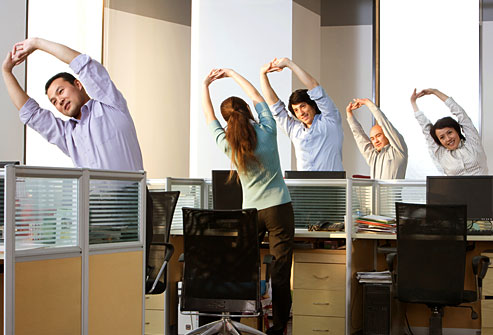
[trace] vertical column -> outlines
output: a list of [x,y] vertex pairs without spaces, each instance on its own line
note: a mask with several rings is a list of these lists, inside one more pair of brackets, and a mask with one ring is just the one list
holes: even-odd
[[[15,107],[10,99],[2,79],[0,81],[0,118],[0,141],[5,144],[0,146],[0,156],[3,161],[24,161],[24,126],[20,121]],[[14,43],[24,39],[26,35],[26,1],[10,0],[2,0],[0,6],[0,31],[3,31],[0,35],[0,54],[3,63],[7,53],[11,50]],[[25,67],[23,64],[14,68],[14,74],[19,81],[22,87],[24,87]]]
[[[292,57],[292,0],[247,1],[233,0],[193,0],[192,5],[191,77],[190,146],[190,177],[210,177],[211,169],[230,169],[230,160],[218,150],[206,124],[201,107],[201,85],[204,78],[212,68],[233,68],[244,76],[260,91],[259,71],[261,66],[275,57]],[[225,123],[220,114],[219,105],[223,100],[232,95],[239,96],[251,103],[239,87],[230,79],[223,79],[211,84],[211,98],[218,118],[224,127]],[[271,76],[271,82],[279,97],[286,102],[291,92],[291,73],[287,71]],[[291,148],[289,138],[279,129],[278,134],[278,144],[282,170],[291,169]]]

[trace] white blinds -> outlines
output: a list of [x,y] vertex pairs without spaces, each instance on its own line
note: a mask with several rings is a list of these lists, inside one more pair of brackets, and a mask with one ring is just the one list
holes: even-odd
[[36,248],[48,248],[66,246],[78,246],[78,178],[49,178],[19,177],[16,181],[15,237],[16,241],[16,250]]
[[416,185],[387,185],[381,184],[379,194],[380,194],[378,208],[379,206],[378,214],[381,215],[391,217],[395,217],[395,202],[420,203],[426,203],[426,184]]
[[344,222],[344,218],[346,213],[346,184],[339,186],[298,186],[288,185],[292,201],[295,219],[295,228],[306,228],[310,224],[314,224],[320,221],[329,221],[333,223],[338,222]]
[[142,196],[140,190],[138,181],[112,180],[91,179],[90,184],[89,211],[89,244],[119,243],[120,242],[139,241],[139,231],[138,224],[141,214],[139,210],[139,200]]
[[182,185],[172,184],[170,188],[171,191],[180,191],[180,195],[177,204],[174,214],[171,229],[183,229],[183,222],[182,207],[202,208],[202,190],[203,184],[201,183],[196,185],[190,184]]

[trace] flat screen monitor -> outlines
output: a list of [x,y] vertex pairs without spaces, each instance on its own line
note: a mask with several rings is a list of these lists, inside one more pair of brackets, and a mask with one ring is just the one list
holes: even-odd
[[3,168],[8,165],[20,165],[20,162],[18,161],[0,161],[0,168]]
[[232,180],[228,182],[230,171],[228,170],[212,170],[213,209],[242,209],[242,190],[240,181],[236,179],[237,174],[235,170]]
[[426,185],[427,201],[428,204],[463,204],[467,205],[467,214],[468,220],[472,220],[493,221],[493,176],[428,176]]
[[346,179],[346,171],[285,171],[285,179]]

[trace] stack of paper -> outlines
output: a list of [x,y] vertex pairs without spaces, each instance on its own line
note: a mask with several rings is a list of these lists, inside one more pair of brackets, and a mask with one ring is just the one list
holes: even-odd
[[384,216],[376,215],[365,215],[367,216],[358,217],[355,221],[358,225],[358,232],[367,232],[384,233],[395,234],[396,230],[396,223],[394,218]]
[[392,283],[390,271],[382,271],[380,272],[357,272],[356,278],[357,278],[359,283],[380,283],[385,284]]

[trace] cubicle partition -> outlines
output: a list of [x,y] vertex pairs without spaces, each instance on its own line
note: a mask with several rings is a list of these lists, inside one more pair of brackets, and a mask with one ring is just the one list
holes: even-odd
[[4,261],[4,334],[106,334],[110,333],[127,334],[143,333],[143,311],[145,274],[144,267],[145,172],[131,172],[15,166],[8,166],[0,171],[3,216],[1,245]]
[[[353,251],[353,244],[356,239],[392,239],[396,236],[391,234],[357,233],[355,219],[370,214],[395,217],[394,201],[403,201],[421,203],[426,201],[426,181],[397,180],[387,181],[349,178],[351,179],[319,179],[315,180],[301,179],[289,179],[285,180],[291,195],[295,218],[295,237],[299,239],[335,241],[335,245],[345,244],[346,252],[346,334],[350,333],[351,329],[352,301],[352,295],[356,287],[353,278],[356,271],[373,267],[376,252],[372,243],[363,243],[365,248],[364,257],[361,257],[361,249]],[[212,197],[212,185],[210,179],[167,178],[160,180],[149,180],[149,187],[182,191],[177,205],[171,230],[171,235],[181,235],[183,231],[181,216],[181,207],[213,208]],[[320,224],[328,221],[332,223],[344,223],[344,229],[340,231],[309,231],[309,226]]]

